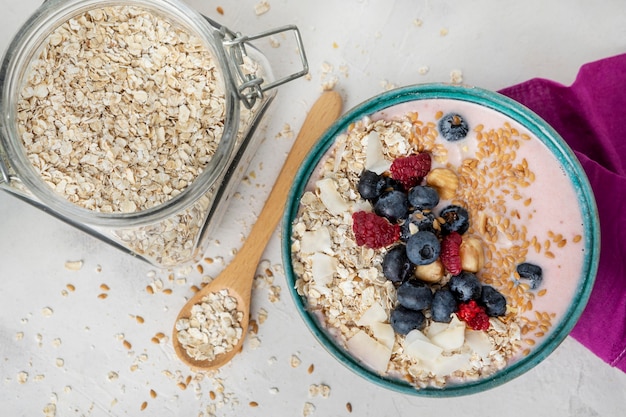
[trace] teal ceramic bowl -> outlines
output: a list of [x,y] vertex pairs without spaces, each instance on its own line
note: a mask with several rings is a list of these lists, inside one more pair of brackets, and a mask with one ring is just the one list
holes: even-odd
[[[299,315],[321,345],[338,361],[357,375],[381,387],[406,394],[427,397],[450,397],[478,393],[498,386],[532,369],[554,351],[570,332],[582,313],[591,292],[598,265],[600,240],[598,215],[592,190],[584,171],[572,151],[559,135],[538,116],[522,105],[497,93],[482,89],[443,84],[424,84],[405,87],[383,93],[364,102],[349,111],[328,129],[305,160],[294,180],[283,221],[282,252],[287,285]],[[366,117],[397,105],[417,100],[449,99],[477,104],[503,114],[516,121],[545,144],[558,161],[575,189],[582,217],[584,234],[581,244],[586,255],[582,261],[582,267],[570,299],[564,301],[566,311],[554,325],[550,334],[540,340],[526,355],[510,363],[503,369],[488,376],[465,382],[450,383],[442,387],[429,387],[417,389],[402,379],[381,375],[367,367],[354,357],[330,335],[318,318],[310,309],[306,298],[300,295],[296,289],[297,276],[292,263],[292,241],[294,220],[298,214],[301,198],[318,164],[333,144],[337,136],[347,131],[352,124]]]

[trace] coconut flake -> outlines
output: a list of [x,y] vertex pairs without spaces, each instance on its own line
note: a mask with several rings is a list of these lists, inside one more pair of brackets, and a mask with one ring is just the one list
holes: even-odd
[[316,182],[316,186],[318,187],[320,195],[319,194],[320,199],[329,212],[334,215],[340,215],[349,211],[350,207],[343,199],[339,192],[338,193],[337,185],[333,179],[329,178],[325,178]]
[[332,243],[329,228],[323,226],[318,229],[313,231],[307,231],[302,234],[300,251],[304,253],[313,253],[317,252],[332,253],[331,245]]
[[388,363],[391,356],[392,350],[369,336],[362,330],[360,330],[352,337],[347,342],[347,347],[352,354],[363,362],[377,372],[382,373],[386,372]]
[[389,169],[392,163],[386,159],[383,153],[383,149],[380,137],[377,131],[372,131],[365,137],[366,147],[366,156],[365,167],[369,170],[381,174]]
[[326,285],[332,283],[333,277],[336,270],[338,262],[336,258],[322,253],[317,252],[311,256],[312,268],[312,273],[313,279],[317,284]]

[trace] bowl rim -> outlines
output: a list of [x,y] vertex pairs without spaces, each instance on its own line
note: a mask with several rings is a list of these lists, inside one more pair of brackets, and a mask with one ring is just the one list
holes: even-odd
[[[592,290],[599,262],[600,242],[599,218],[593,191],[583,168],[571,149],[556,131],[535,113],[523,105],[499,93],[477,87],[440,83],[410,85],[390,90],[362,102],[347,112],[326,131],[304,161],[297,173],[290,191],[282,223],[281,248],[284,268],[288,289],[300,316],[319,343],[337,360],[356,374],[377,385],[400,393],[428,397],[451,397],[478,393],[501,385],[527,372],[551,354],[569,334],[583,312]],[[297,214],[300,200],[311,174],[320,160],[333,143],[335,137],[346,131],[350,124],[389,107],[411,101],[427,99],[454,99],[479,104],[504,114],[520,123],[545,144],[563,166],[576,191],[580,207],[585,232],[584,243],[585,255],[581,276],[574,295],[576,302],[570,304],[562,319],[540,345],[529,354],[489,376],[461,384],[451,384],[441,388],[434,387],[416,388],[406,382],[376,373],[363,365],[336,342],[307,309],[305,297],[299,295],[295,287],[296,278],[291,261],[291,250],[292,222]]]

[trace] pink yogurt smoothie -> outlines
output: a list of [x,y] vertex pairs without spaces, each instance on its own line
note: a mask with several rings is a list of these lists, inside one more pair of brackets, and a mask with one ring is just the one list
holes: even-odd
[[[520,132],[526,132],[532,139],[523,141],[516,153],[518,161],[526,160],[529,168],[536,176],[535,181],[523,190],[524,198],[515,200],[511,195],[502,194],[508,211],[516,210],[520,213],[518,224],[526,228],[528,236],[536,236],[541,245],[550,240],[549,231],[563,235],[568,244],[550,251],[556,254],[554,258],[547,257],[543,247],[539,254],[535,249],[528,252],[527,261],[542,266],[544,277],[541,288],[546,290],[549,295],[533,298],[533,310],[546,311],[553,315],[553,324],[558,322],[570,304],[579,282],[584,256],[583,244],[569,244],[584,235],[583,223],[577,197],[577,192],[556,158],[542,142],[528,133],[526,129],[514,120],[499,112],[473,103],[456,100],[439,99],[414,101],[394,106],[372,115],[373,120],[398,118],[410,113],[418,113],[421,120],[437,121],[437,112],[453,111],[462,115],[471,127],[466,138],[457,142],[449,142],[441,140],[448,152],[448,163],[458,167],[466,158],[476,158],[478,141],[475,126],[482,125],[483,132],[493,129],[499,129],[505,122]],[[513,243],[500,234],[496,244],[501,247],[507,247]],[[525,313],[530,319],[535,315],[531,310]],[[533,203],[528,205],[524,203],[529,197]],[[498,159],[493,154],[488,159]]]

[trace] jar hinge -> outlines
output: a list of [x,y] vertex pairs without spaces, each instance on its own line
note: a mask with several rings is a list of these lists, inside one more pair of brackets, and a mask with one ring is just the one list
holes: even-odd
[[[219,26],[224,38],[223,44],[233,61],[237,79],[236,83],[238,91],[238,95],[248,109],[252,108],[257,100],[262,98],[264,92],[298,78],[307,74],[309,70],[308,62],[304,50],[304,48],[299,30],[295,25],[289,25],[273,29],[251,36],[233,32],[223,26]],[[247,65],[246,58],[248,55],[246,49],[246,44],[252,41],[289,31],[293,32],[303,69],[264,85],[264,79],[251,71],[247,70]]]

